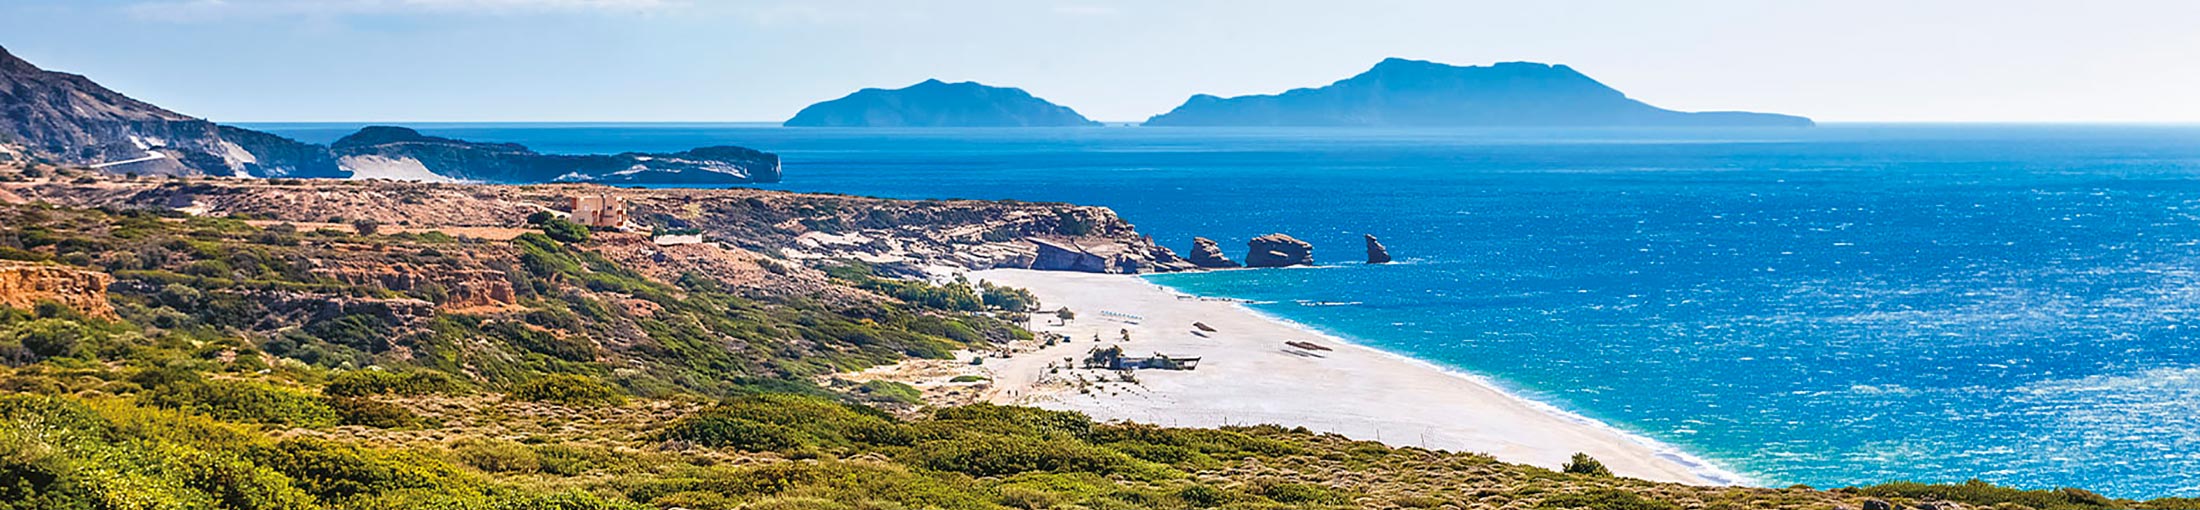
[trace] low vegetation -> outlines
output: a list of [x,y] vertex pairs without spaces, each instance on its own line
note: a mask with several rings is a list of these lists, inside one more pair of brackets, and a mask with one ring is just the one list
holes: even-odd
[[[1029,293],[982,282],[929,283],[888,277],[881,268],[847,262],[826,268],[830,281],[876,298],[857,302],[749,297],[708,276],[651,277],[598,251],[610,232],[567,231],[554,217],[536,218],[543,231],[499,242],[428,234],[312,231],[166,213],[0,206],[0,257],[112,274],[113,317],[90,315],[55,302],[0,312],[0,510],[104,508],[379,509],[836,509],[1547,508],[1613,510],[1862,508],[1873,499],[1900,508],[1992,508],[2012,510],[2200,509],[2193,500],[2128,501],[2074,489],[2018,490],[1977,482],[1949,485],[1901,483],[1833,490],[1693,487],[1620,478],[1584,454],[1557,471],[1498,462],[1488,456],[1395,447],[1274,425],[1200,430],[1094,422],[1081,414],[985,404],[923,409],[918,390],[895,382],[836,382],[831,374],[914,357],[947,358],[957,350],[1029,337],[1011,324],[1036,309]],[[408,276],[347,273],[340,268],[401,266],[422,274],[495,274],[496,280],[442,284]],[[498,282],[510,285],[510,302],[457,305],[463,290]]]

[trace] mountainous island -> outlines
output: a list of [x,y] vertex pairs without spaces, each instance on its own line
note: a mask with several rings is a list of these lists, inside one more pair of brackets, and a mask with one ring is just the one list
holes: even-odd
[[783,125],[793,127],[1067,127],[1100,125],[1069,108],[1046,101],[1017,88],[987,86],[974,82],[949,83],[932,79],[900,89],[867,88],[838,99],[817,103],[804,108]]
[[1296,89],[1274,95],[1254,95],[1226,98],[1201,94],[1171,111],[1148,119],[1147,126],[1414,126],[1685,127],[1800,127],[1814,125],[1810,119],[1796,116],[1745,112],[1682,112],[1663,109],[1637,101],[1567,66],[1524,62],[1462,67],[1432,62],[1393,58],[1382,61],[1364,73],[1321,87]]
[[509,183],[564,181],[615,183],[668,183],[717,184],[779,181],[780,165],[776,155],[738,146],[705,147],[675,154],[630,154],[590,156],[543,155],[514,144],[482,144],[423,136],[404,128],[370,127],[346,138],[334,147],[299,142],[268,133],[222,125],[174,112],[124,95],[77,75],[44,70],[0,48],[0,159],[31,159],[92,168],[119,174],[237,176],[307,178],[380,177],[414,180],[452,180]]

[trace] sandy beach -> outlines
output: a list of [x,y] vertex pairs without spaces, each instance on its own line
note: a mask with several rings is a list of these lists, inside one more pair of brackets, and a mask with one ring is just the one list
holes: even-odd
[[[1171,426],[1204,427],[1274,423],[1405,446],[1486,453],[1505,461],[1557,468],[1575,452],[1588,453],[1622,476],[1697,484],[1740,484],[1735,476],[1645,439],[1504,392],[1477,378],[1348,342],[1255,312],[1232,301],[1192,297],[1133,276],[1018,270],[968,272],[968,278],[1029,289],[1040,298],[1046,311],[1068,306],[1077,317],[1065,324],[1046,313],[1034,315],[1031,326],[1038,331],[1067,335],[1071,342],[1014,346],[1008,356],[987,355],[983,365],[933,360],[870,372],[914,383],[932,393],[953,393],[963,399],[1079,411],[1101,420],[1125,420]],[[1136,370],[1128,383],[1117,372],[1077,368],[1094,347],[1120,344],[1129,356],[1195,356],[1201,358],[1195,370]],[[991,383],[941,384],[958,374],[988,377]],[[1196,321],[1214,329],[1198,331]]]

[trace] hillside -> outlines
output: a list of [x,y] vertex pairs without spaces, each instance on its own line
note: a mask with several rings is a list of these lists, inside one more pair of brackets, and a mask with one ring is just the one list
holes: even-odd
[[1680,112],[1662,109],[1637,101],[1567,66],[1520,62],[1465,67],[1394,58],[1382,61],[1367,71],[1324,87],[1296,89],[1275,95],[1254,95],[1226,98],[1198,94],[1170,112],[1152,117],[1144,124],[1152,126],[1417,126],[1674,127],[1796,127],[1813,125],[1809,119],[1785,115],[1742,112]]
[[778,182],[781,170],[778,155],[741,147],[715,146],[668,154],[545,155],[514,144],[488,144],[425,136],[406,128],[375,126],[348,136],[333,147],[302,143],[268,133],[222,125],[180,114],[118,93],[81,76],[44,70],[0,49],[0,161],[29,160],[94,168],[114,174],[244,176],[270,178],[380,177],[405,180],[519,183],[570,181],[621,184],[648,183],[710,184]]
[[1021,89],[988,86],[974,82],[948,83],[933,79],[899,89],[867,88],[841,98],[809,105],[783,124],[792,127],[1063,127],[1100,125],[1070,109],[1033,96]]
[[[2123,501],[2076,490],[2021,491],[1984,485],[1895,484],[1834,490],[1701,487],[1614,478],[1585,458],[1564,472],[1498,462],[1484,455],[1391,447],[1282,426],[1181,429],[1095,422],[1073,413],[987,405],[922,408],[917,390],[897,383],[843,380],[846,371],[911,358],[956,358],[1028,338],[1015,288],[895,279],[882,250],[820,253],[815,232],[868,239],[858,244],[925,245],[917,230],[974,232],[935,249],[1008,248],[1014,241],[986,241],[983,232],[1018,232],[1082,245],[1142,239],[1106,210],[1056,204],[897,201],[743,190],[618,190],[595,186],[472,186],[375,182],[125,179],[48,168],[54,177],[1,176],[0,268],[0,285],[34,304],[0,308],[0,508],[683,508],[694,509],[1021,508],[1581,508],[1605,510],[1900,508],[1922,510],[2200,508],[2194,500]],[[543,201],[581,193],[630,193],[641,223],[662,229],[684,220],[722,242],[660,246],[638,234],[584,229],[556,217]],[[756,220],[697,222],[699,212]]]
[[125,96],[78,75],[46,71],[0,48],[0,146],[15,146],[0,152],[17,153],[60,163],[97,166],[118,173],[236,175],[267,177],[339,177],[347,175],[323,149],[272,135],[225,126],[183,115]]

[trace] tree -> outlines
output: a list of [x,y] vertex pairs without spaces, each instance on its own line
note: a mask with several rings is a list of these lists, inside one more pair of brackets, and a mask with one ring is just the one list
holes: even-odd
[[1065,306],[1055,313],[1056,316],[1061,322],[1065,324],[1075,318],[1075,313]]
[[1604,477],[1610,477],[1614,475],[1600,462],[1586,454],[1576,452],[1569,461],[1562,466],[1562,471],[1568,473]]
[[352,225],[357,233],[361,235],[374,235],[379,232],[380,222],[370,219],[360,219],[352,222]]

